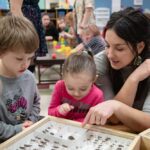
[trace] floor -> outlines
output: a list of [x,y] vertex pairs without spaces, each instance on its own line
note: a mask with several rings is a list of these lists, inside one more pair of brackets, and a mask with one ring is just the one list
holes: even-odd
[[[51,95],[55,84],[42,84],[38,86],[41,98],[41,111],[40,115],[45,116],[48,114],[48,108],[50,101]],[[56,80],[60,79],[60,77],[57,72],[56,70],[59,69],[59,66],[54,66],[51,68],[47,68],[43,67],[42,70],[42,79],[56,79]],[[35,76],[37,80],[37,84],[38,83],[38,79],[37,68],[36,69]]]
[[41,112],[40,115],[45,116],[48,114],[48,108],[50,101],[52,91],[49,89],[43,89],[41,90],[40,88],[39,92],[40,90],[41,100],[41,106],[40,104],[41,108]]

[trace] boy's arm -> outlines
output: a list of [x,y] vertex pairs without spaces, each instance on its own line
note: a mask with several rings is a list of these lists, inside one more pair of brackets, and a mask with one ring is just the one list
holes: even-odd
[[0,121],[0,141],[4,141],[18,133],[22,131],[22,124],[14,125],[7,124],[2,121]]
[[31,120],[33,122],[34,122],[38,121],[40,112],[40,96],[36,85],[36,89],[33,103],[32,106],[33,104],[32,108],[31,115],[30,113],[29,120]]
[[22,9],[21,11],[23,0],[18,0],[20,1],[16,0],[10,0],[10,10],[13,15],[19,16],[23,16]]

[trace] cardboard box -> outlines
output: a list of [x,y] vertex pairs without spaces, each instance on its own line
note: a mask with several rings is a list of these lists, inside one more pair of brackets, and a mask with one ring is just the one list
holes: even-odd
[[139,134],[141,138],[140,149],[143,150],[150,150],[150,129],[148,129],[144,131]]

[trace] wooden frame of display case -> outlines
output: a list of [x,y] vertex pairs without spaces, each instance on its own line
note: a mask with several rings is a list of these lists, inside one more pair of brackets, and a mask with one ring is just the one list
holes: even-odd
[[144,131],[139,134],[141,138],[141,142],[140,147],[141,150],[150,150],[150,128]]
[[[70,125],[76,127],[82,128],[81,125],[81,123],[69,120],[63,119],[60,118],[47,116],[48,117],[46,117],[33,125],[30,127],[19,133],[5,142],[0,145],[0,149],[4,150],[6,149],[16,142],[17,142],[29,134],[33,132],[39,128],[43,125],[50,121],[51,121],[65,125],[65,126]],[[125,138],[133,141],[131,143],[129,146],[128,150],[140,150],[141,138],[141,137],[135,134],[125,132],[112,129],[104,127],[98,127],[94,125],[87,125],[82,129],[87,129],[91,131],[94,131],[106,134],[113,135],[118,137]]]

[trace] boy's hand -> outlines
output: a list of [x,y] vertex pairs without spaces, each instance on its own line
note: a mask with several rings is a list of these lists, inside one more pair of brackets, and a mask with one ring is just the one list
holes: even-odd
[[31,126],[32,124],[33,126],[33,122],[29,120],[27,120],[23,123],[23,127],[22,128],[24,129]]
[[59,113],[65,116],[66,114],[67,116],[67,113],[71,111],[73,108],[74,110],[74,106],[67,104],[69,103],[65,103],[61,105],[60,105],[59,109]]

